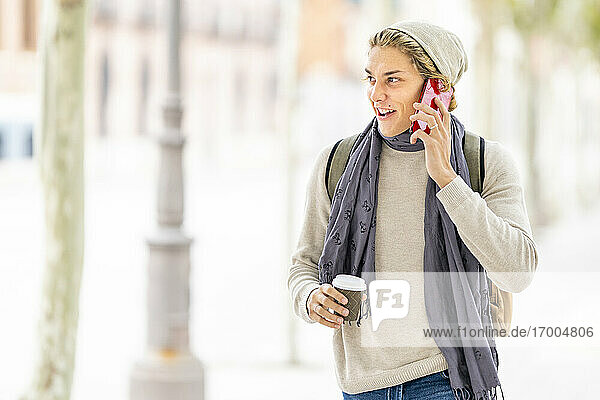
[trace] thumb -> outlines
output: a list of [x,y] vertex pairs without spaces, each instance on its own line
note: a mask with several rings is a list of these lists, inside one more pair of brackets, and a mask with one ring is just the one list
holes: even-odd
[[417,139],[421,139],[426,145],[429,139],[431,139],[429,135],[430,134],[425,133],[422,129],[419,129],[413,133],[410,137],[409,139],[411,144],[415,144],[417,140]]

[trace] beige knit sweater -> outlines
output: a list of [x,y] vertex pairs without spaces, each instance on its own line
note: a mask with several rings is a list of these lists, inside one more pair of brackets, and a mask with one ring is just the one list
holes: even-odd
[[[425,164],[425,150],[414,152],[395,151],[383,143],[380,165],[378,190],[375,268],[377,279],[404,279],[410,282],[410,295],[409,312],[405,318],[383,320],[375,333],[368,317],[360,326],[344,324],[340,329],[331,328],[337,382],[342,391],[353,394],[392,386],[446,369],[447,363],[432,337],[425,337],[423,329],[429,327],[424,304],[423,273],[424,235],[423,230],[425,189],[428,176]],[[436,194],[456,226],[461,238],[486,270],[490,279],[501,289],[511,292],[520,292],[530,284],[537,267],[538,256],[527,213],[519,173],[514,159],[506,147],[496,141],[486,140],[484,163],[486,172],[481,196],[473,192],[459,175]],[[315,162],[307,188],[304,219],[296,250],[292,253],[287,284],[295,314],[308,323],[316,323],[308,317],[306,305],[310,292],[318,286],[318,263],[323,247],[331,204],[327,194],[324,178],[328,158],[333,143],[322,149]]]

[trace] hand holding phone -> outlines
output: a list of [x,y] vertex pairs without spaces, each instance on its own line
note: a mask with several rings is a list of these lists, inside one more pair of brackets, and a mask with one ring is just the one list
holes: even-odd
[[[449,90],[444,92],[440,90],[441,84],[440,79],[427,79],[424,83],[420,94],[418,102],[428,105],[435,110],[438,111],[439,109],[434,99],[437,97],[441,99],[446,108],[448,110],[453,92],[452,86]],[[419,129],[422,129],[426,134],[430,132],[426,122],[419,120],[415,120],[410,128],[410,135]],[[415,110],[416,115],[420,110]]]

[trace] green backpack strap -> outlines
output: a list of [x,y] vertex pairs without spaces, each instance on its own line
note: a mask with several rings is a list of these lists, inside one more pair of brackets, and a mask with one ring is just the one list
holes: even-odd
[[325,182],[330,202],[333,198],[334,192],[338,182],[345,169],[349,159],[350,153],[360,133],[359,133],[340,140],[335,144],[330,153],[326,169],[325,178]]
[[[484,160],[485,142],[483,138],[469,131],[465,130],[465,134],[463,140],[463,148],[469,171],[472,190],[480,194],[481,192],[485,175]],[[334,192],[338,182],[345,169],[349,159],[350,153],[359,135],[359,133],[340,140],[333,146],[328,159],[325,176],[325,181],[330,202],[333,198]]]
[[483,138],[469,131],[465,130],[465,134],[463,138],[463,148],[469,172],[472,190],[477,193],[481,193],[483,182],[485,175],[484,160],[485,142]]

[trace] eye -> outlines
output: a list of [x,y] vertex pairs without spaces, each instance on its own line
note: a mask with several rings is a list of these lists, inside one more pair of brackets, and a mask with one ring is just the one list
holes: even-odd
[[395,83],[400,81],[400,78],[395,77],[392,77],[388,78],[388,81],[391,83]]
[[368,76],[364,76],[362,79],[362,80],[367,82],[372,83],[374,82],[374,77],[373,77],[369,75]]

